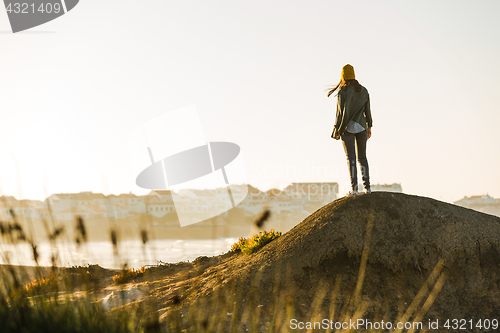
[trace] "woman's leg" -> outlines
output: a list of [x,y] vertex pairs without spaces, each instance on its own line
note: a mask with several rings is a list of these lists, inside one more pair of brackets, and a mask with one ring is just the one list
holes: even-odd
[[358,189],[357,175],[356,156],[355,139],[355,135],[348,132],[345,132],[341,137],[347,158],[349,171],[351,182],[351,187],[353,191],[357,191]]
[[366,153],[367,136],[367,132],[366,130],[356,134],[357,157],[360,165],[363,183],[365,190],[370,190],[369,169]]

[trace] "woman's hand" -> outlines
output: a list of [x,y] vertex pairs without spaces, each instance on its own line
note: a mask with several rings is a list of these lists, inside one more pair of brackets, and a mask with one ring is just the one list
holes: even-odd
[[333,137],[335,140],[339,140],[340,136],[337,128],[334,129]]
[[371,127],[367,129],[367,139],[370,139],[371,135]]

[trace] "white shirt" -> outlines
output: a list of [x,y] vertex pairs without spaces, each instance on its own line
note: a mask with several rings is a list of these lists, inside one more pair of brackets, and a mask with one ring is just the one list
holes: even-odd
[[353,134],[359,133],[365,130],[365,128],[358,123],[354,121],[351,120],[348,124],[346,128],[346,131]]

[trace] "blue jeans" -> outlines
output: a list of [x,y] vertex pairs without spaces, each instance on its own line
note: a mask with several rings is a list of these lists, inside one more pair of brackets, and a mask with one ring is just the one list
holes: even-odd
[[365,130],[359,133],[353,134],[346,131],[344,133],[341,137],[347,158],[349,170],[351,181],[351,186],[353,191],[358,191],[357,171],[356,154],[356,147],[357,149],[357,160],[360,164],[363,183],[366,190],[370,189],[369,173],[369,169],[366,154],[367,131]]

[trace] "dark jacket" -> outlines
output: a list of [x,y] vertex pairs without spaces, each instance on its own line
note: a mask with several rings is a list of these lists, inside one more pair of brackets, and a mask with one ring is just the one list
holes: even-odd
[[338,130],[339,134],[343,135],[349,122],[352,120],[358,123],[366,129],[372,127],[372,120],[368,90],[362,86],[360,92],[356,92],[354,86],[347,86],[338,93],[336,119],[334,127]]

